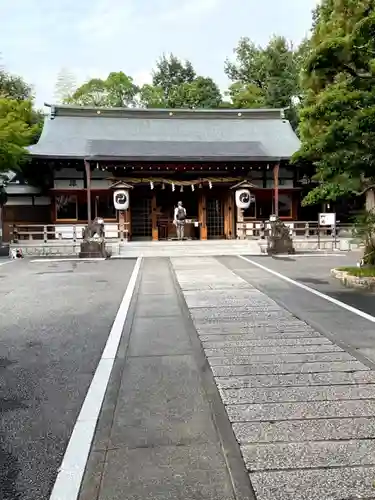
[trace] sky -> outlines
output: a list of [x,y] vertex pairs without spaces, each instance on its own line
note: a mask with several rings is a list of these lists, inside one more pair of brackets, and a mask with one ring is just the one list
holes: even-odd
[[0,0],[0,45],[1,63],[8,71],[20,75],[33,86],[38,106],[55,101],[55,88],[58,75],[62,70],[71,72],[79,84],[93,77],[105,78],[111,71],[123,71],[140,84],[149,82],[151,71],[160,54],[173,52],[177,56],[192,62],[198,74],[212,77],[223,89],[227,87],[227,79],[224,73],[224,60],[233,57],[233,50],[241,37],[248,37],[258,44],[264,46],[273,34],[283,35],[296,44],[302,40],[311,27],[311,12],[319,0]]

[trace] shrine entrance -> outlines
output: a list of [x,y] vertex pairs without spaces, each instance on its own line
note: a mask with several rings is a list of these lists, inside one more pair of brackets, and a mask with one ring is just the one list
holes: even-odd
[[177,238],[176,227],[173,222],[174,218],[174,211],[179,201],[182,202],[187,214],[185,226],[185,238],[193,240],[196,239],[201,239],[200,234],[200,228],[201,222],[199,216],[199,195],[198,190],[191,191],[191,187],[186,187],[182,189],[178,186],[175,191],[168,189],[160,189],[156,191],[156,220],[159,240],[172,240]]

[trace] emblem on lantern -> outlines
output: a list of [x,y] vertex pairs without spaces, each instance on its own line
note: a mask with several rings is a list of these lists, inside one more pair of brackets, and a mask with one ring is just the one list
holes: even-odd
[[236,204],[237,207],[244,210],[248,208],[255,200],[255,196],[247,189],[238,189],[235,194]]
[[122,210],[120,211],[128,210],[129,206],[129,191],[124,189],[120,189],[122,190],[115,190],[113,194],[113,198],[114,206],[116,210]]

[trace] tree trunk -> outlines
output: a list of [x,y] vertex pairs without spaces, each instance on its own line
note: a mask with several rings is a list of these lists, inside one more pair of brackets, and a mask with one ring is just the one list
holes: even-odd
[[366,192],[366,211],[368,212],[372,212],[375,208],[375,191],[372,189],[371,189]]
[[[373,236],[373,230],[369,228],[368,237],[367,243],[365,244],[364,255],[364,260],[365,264],[373,266],[375,263],[375,241]],[[367,213],[374,213],[375,209],[375,192],[372,188],[366,192],[366,201],[365,205]]]

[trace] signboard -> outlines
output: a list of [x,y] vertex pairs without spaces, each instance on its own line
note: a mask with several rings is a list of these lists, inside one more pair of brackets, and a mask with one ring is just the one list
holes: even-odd
[[336,213],[319,213],[319,225],[322,226],[335,226],[336,224]]

